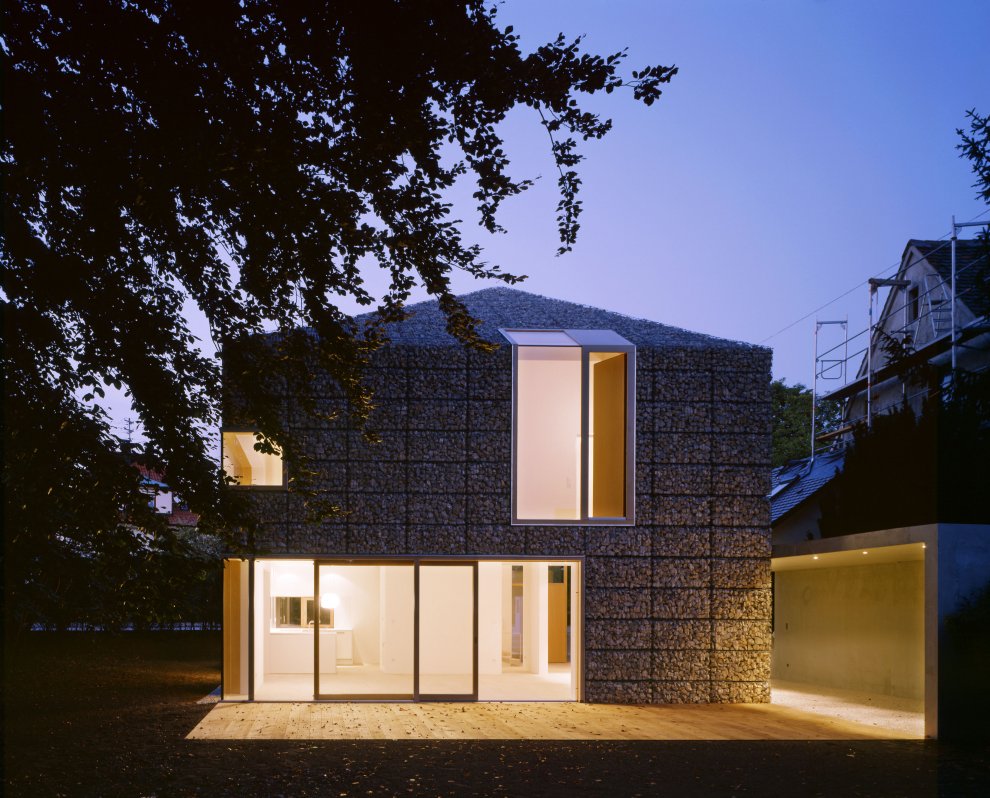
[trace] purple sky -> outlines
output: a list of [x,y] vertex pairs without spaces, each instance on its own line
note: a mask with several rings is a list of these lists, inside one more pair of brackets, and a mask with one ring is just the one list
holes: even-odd
[[[620,94],[597,99],[588,107],[614,119],[615,128],[604,140],[585,145],[582,226],[575,252],[558,259],[555,223],[556,184],[545,133],[529,108],[514,113],[503,128],[516,177],[542,176],[535,188],[504,205],[502,220],[509,233],[492,238],[478,229],[468,190],[456,197],[466,233],[485,246],[487,259],[530,278],[520,288],[732,339],[766,344],[774,348],[774,376],[810,385],[815,309],[850,291],[817,314],[820,319],[849,319],[852,334],[867,327],[867,278],[893,268],[909,238],[940,238],[948,233],[952,214],[964,222],[990,210],[975,198],[972,173],[954,148],[968,108],[990,113],[990,3],[986,0],[601,0],[507,0],[498,13],[502,25],[512,24],[527,51],[563,32],[569,37],[585,34],[586,48],[603,54],[629,47],[628,68],[675,63],[681,70],[659,103],[649,109]],[[459,293],[485,286],[461,274],[453,282]],[[368,286],[383,287],[379,274],[368,274]]]
[[[955,149],[967,108],[990,112],[990,2],[886,0],[610,0],[507,0],[498,13],[503,24],[513,24],[527,50],[563,31],[568,37],[585,34],[586,47],[601,54],[629,47],[628,68],[675,63],[681,70],[658,104],[648,109],[624,96],[603,97],[590,107],[613,119],[616,127],[604,140],[586,145],[587,161],[582,165],[584,213],[576,251],[555,258],[555,182],[544,135],[531,112],[524,108],[504,126],[516,176],[543,175],[537,187],[506,205],[503,221],[510,233],[494,238],[478,234],[490,260],[531,277],[520,288],[724,337],[773,346],[775,377],[811,384],[814,314],[781,334],[777,331],[898,262],[909,238],[939,238],[948,233],[953,213],[961,222],[989,210],[976,200],[972,174]],[[851,334],[867,327],[866,285],[818,313],[819,319],[849,318]],[[459,291],[483,287],[470,279],[457,279]],[[458,213],[474,230],[469,201]]]

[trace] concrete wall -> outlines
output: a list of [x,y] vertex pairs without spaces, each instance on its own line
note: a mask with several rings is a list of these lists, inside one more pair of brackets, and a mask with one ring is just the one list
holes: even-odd
[[925,622],[924,562],[914,561],[865,566],[777,572],[775,580],[774,649],[772,671],[773,678],[844,689],[919,699],[924,698]]
[[[369,376],[379,406],[369,426],[383,436],[383,444],[370,447],[348,423],[346,411],[332,424],[309,419],[288,396],[287,413],[319,468],[327,495],[349,511],[346,517],[319,523],[308,522],[300,498],[287,492],[259,491],[251,495],[265,523],[253,542],[260,552],[306,555],[436,555],[584,558],[584,669],[587,700],[609,702],[744,702],[769,700],[771,595],[769,557],[770,351],[715,342],[711,345],[637,349],[636,420],[636,527],[512,526],[510,522],[512,383],[511,347],[502,345],[494,354],[469,353],[456,346],[393,346],[379,352]],[[331,381],[314,380],[313,391],[324,411],[346,409]],[[229,416],[227,424],[247,421]]]

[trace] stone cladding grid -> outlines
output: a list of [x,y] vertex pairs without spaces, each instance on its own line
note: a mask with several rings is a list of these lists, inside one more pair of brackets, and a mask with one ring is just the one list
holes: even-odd
[[[394,346],[382,353],[370,373],[379,406],[368,425],[383,436],[383,444],[371,446],[343,420],[316,426],[288,401],[287,414],[323,473],[326,493],[348,511],[346,517],[322,523],[308,523],[297,497],[272,491],[252,496],[264,522],[256,542],[260,550],[303,555],[392,555],[565,556],[584,559],[586,699],[601,702],[764,702],[769,700],[770,632],[769,510],[766,499],[770,466],[769,351],[743,347],[637,348],[636,527],[510,526],[511,350],[507,345],[488,355],[444,347]],[[332,409],[341,401],[329,389],[320,403]]]

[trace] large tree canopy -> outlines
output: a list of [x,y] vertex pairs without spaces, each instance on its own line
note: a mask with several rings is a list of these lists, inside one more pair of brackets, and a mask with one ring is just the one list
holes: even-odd
[[[247,0],[86,0],[46,3],[24,1],[7,7],[0,42],[3,65],[3,221],[0,241],[6,390],[8,524],[50,535],[73,514],[72,495],[88,479],[105,510],[118,511],[135,482],[112,472],[113,460],[96,455],[114,448],[102,397],[105,385],[124,387],[143,423],[149,450],[176,489],[203,513],[219,506],[219,472],[208,441],[220,413],[220,367],[212,346],[199,347],[184,312],[191,301],[205,314],[214,343],[241,353],[234,378],[258,381],[247,411],[267,437],[262,444],[294,457],[294,443],[260,377],[295,388],[306,383],[313,362],[334,375],[361,416],[370,400],[360,381],[360,365],[380,341],[380,328],[359,329],[334,301],[348,295],[392,320],[417,282],[441,302],[453,334],[470,343],[474,324],[448,289],[452,269],[511,282],[519,279],[483,262],[479,247],[465,243],[447,192],[459,178],[473,184],[474,214],[484,229],[497,233],[499,206],[531,183],[511,174],[498,126],[512,108],[526,105],[546,131],[559,182],[558,222],[562,252],[572,247],[579,227],[579,141],[604,136],[611,122],[581,108],[578,96],[624,89],[651,105],[677,69],[658,65],[620,75],[624,53],[596,56],[563,36],[528,53],[480,0],[381,0],[266,3]],[[370,296],[360,275],[369,266],[386,270],[392,285],[384,296]],[[60,511],[35,516],[43,496],[58,498]],[[265,348],[258,333],[273,331],[275,347]]]

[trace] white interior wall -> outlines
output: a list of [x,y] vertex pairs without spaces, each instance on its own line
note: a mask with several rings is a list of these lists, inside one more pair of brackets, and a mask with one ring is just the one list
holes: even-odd
[[339,604],[335,611],[335,627],[353,630],[353,664],[378,664],[380,648],[379,624],[380,620],[380,595],[379,572],[383,569],[376,565],[333,565],[320,567],[320,594],[333,593],[339,595]]
[[775,574],[774,644],[772,674],[774,678],[852,690],[919,699],[924,697],[925,644],[924,639],[924,564],[920,560],[863,566],[780,571]]
[[382,671],[388,673],[412,674],[414,661],[414,568],[410,566],[382,566],[380,577],[380,666]]
[[420,571],[420,677],[430,674],[471,674],[473,666],[473,571],[467,567],[422,565]]
[[529,672],[544,674],[548,673],[548,606],[549,602],[548,585],[548,562],[526,562],[524,566],[524,595],[523,668]]
[[580,515],[581,359],[580,347],[519,347],[517,353],[517,392],[516,411],[517,419],[515,487],[518,517],[524,519],[578,519]]
[[507,660],[511,657],[512,649],[512,625],[513,621],[512,604],[512,563],[500,563],[501,571],[501,657]]
[[267,643],[270,620],[270,589],[271,573],[267,563],[260,561],[255,561],[254,629],[254,665],[255,687],[256,691],[263,683],[267,670]]
[[479,674],[499,674],[502,669],[501,655],[502,639],[502,564],[495,562],[479,562],[478,589],[479,608],[478,631],[479,640],[478,663]]

